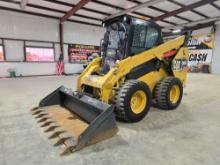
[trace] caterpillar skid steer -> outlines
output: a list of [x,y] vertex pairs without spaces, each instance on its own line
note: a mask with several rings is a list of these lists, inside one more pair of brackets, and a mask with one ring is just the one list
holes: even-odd
[[185,47],[188,37],[184,35],[164,43],[162,38],[162,34],[159,26],[154,23],[132,17],[133,16],[124,15],[106,21],[102,24],[106,27],[106,32],[101,43],[101,56],[92,60],[80,75],[78,79],[76,92],[62,86],[44,98],[37,107],[32,110],[32,114],[37,118],[42,127],[46,127],[44,132],[51,132],[50,138],[58,138],[56,145],[64,143],[65,149],[63,154],[73,152],[81,149],[86,146],[114,136],[118,130],[115,118],[127,122],[137,122],[144,118],[150,109],[151,105],[155,105],[159,108],[167,110],[175,109],[181,102],[183,91],[186,81],[186,71],[188,52],[187,48]]

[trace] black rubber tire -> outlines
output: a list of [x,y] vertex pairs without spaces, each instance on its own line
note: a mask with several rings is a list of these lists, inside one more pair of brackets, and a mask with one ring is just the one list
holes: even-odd
[[[136,80],[130,80],[126,81],[120,89],[120,90],[116,92],[116,96],[115,100],[116,104],[115,115],[116,113],[116,118],[121,121],[130,122],[137,122],[143,119],[147,114],[149,110],[151,105],[151,101],[152,97],[151,92],[148,86],[143,82]],[[146,95],[147,99],[147,103],[144,109],[141,113],[137,114],[136,114],[131,110],[130,103],[131,98],[134,93],[139,90],[142,90]]]
[[[183,94],[183,88],[182,83],[178,78],[172,77],[165,77],[165,78],[158,82],[154,90],[154,94],[155,106],[158,108],[166,110],[173,110],[177,108],[181,102]],[[170,101],[170,96],[169,98],[170,91],[172,87],[172,86],[177,85],[179,87],[180,91],[180,93],[178,101],[174,104]]]
[[160,85],[163,80],[162,78],[160,81],[158,81],[156,85],[154,91],[153,89],[152,98],[152,106],[156,108],[160,108],[159,105],[157,97],[157,92]]

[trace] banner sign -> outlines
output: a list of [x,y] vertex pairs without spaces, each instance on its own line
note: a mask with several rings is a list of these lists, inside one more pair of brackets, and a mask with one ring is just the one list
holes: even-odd
[[0,61],[4,61],[4,54],[3,47],[4,46],[0,45]]
[[27,47],[25,48],[26,54],[26,61],[31,62],[53,62],[54,60],[54,49],[52,48],[41,48],[31,47]]
[[188,42],[189,53],[188,62],[189,71],[192,72],[200,72],[209,73],[211,72],[210,67],[211,69],[212,55],[213,57],[214,39],[214,34],[213,29],[212,27],[208,27],[210,28],[202,29],[198,30],[193,32],[191,37],[189,41]]
[[69,62],[74,63],[86,63],[88,61],[88,57],[94,54],[94,53],[97,54],[99,53],[99,46],[88,45],[76,44],[71,44],[68,46]]

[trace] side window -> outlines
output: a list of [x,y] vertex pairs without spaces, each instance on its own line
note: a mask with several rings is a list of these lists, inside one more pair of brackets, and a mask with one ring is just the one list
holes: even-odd
[[133,54],[135,54],[151,48],[155,46],[158,40],[159,35],[158,30],[152,27],[148,27],[145,25],[139,24],[134,27],[133,36],[132,44],[130,53]]
[[136,25],[134,29],[133,38],[132,47],[144,48],[145,46],[145,42],[146,30],[146,26],[144,25]]
[[154,28],[151,27],[147,28],[147,33],[146,37],[145,48],[148,49],[154,47],[156,45],[158,38],[159,35],[157,30]]
[[131,48],[131,52],[129,53],[134,54],[135,54],[140,52],[144,50],[145,48],[146,32],[146,26],[144,25],[139,24],[141,25],[136,25],[134,28],[133,34],[133,38]]

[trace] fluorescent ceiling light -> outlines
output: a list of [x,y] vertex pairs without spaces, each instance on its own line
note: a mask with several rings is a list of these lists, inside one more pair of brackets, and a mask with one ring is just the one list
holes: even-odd
[[220,25],[220,20],[216,22],[215,21],[215,25]]
[[175,34],[177,33],[180,33],[181,31],[181,29],[176,29],[171,32]]

